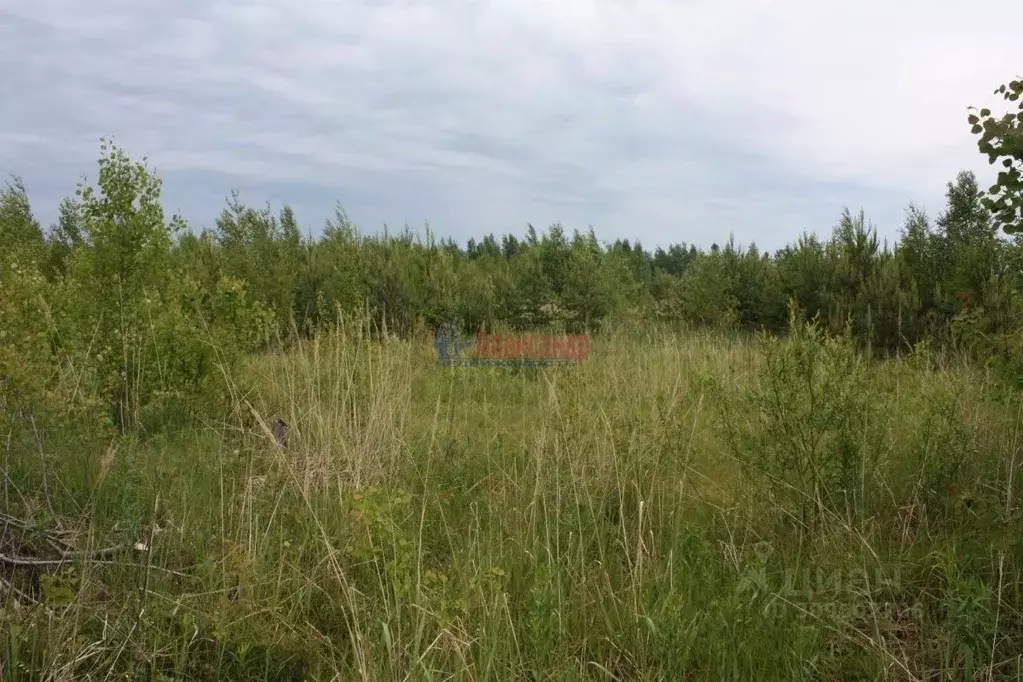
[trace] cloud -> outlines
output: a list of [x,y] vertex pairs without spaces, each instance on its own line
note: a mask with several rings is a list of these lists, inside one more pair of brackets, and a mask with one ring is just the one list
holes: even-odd
[[211,224],[227,192],[237,187],[251,203],[291,201],[308,228],[318,230],[338,199],[364,228],[429,221],[437,232],[460,238],[561,221],[570,229],[594,225],[602,238],[639,238],[648,246],[684,240],[704,245],[729,237],[775,249],[805,229],[827,232],[843,207],[865,208],[886,235],[893,236],[910,200],[940,211],[945,184],[963,167],[990,174],[965,124],[966,106],[993,103],[992,89],[1023,71],[1023,48],[1014,29],[1023,23],[1023,5],[1008,0],[833,4],[796,0],[782,4],[756,0],[513,0],[255,0],[251,1],[37,0],[0,10],[0,65],[12,96],[0,100],[0,173],[23,174],[40,217],[47,221],[83,171],[92,174],[99,136],[110,133],[134,156],[146,154],[165,182],[165,201],[196,224]]

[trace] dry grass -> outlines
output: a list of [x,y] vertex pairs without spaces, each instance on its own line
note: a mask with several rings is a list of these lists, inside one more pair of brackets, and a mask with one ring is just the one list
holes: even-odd
[[[237,423],[82,456],[101,472],[95,493],[83,494],[65,471],[68,496],[78,495],[96,534],[116,535],[129,526],[166,529],[134,566],[76,566],[75,598],[68,606],[7,607],[2,618],[19,626],[0,660],[27,679],[104,678],[129,672],[153,679],[923,679],[943,669],[952,680],[975,674],[1007,679],[1020,669],[1006,662],[1020,642],[1019,559],[1002,529],[1016,514],[1019,406],[991,401],[988,380],[965,366],[935,370],[909,360],[862,364],[861,383],[875,409],[870,426],[873,469],[863,473],[873,492],[853,515],[834,510],[811,532],[800,526],[779,488],[789,483],[752,476],[729,436],[723,405],[742,405],[771,379],[756,343],[709,334],[612,334],[596,341],[592,357],[580,367],[519,371],[491,368],[443,369],[426,341],[378,344],[343,331],[257,359],[233,383],[239,406]],[[925,491],[957,447],[965,463],[958,485],[969,491],[970,507]],[[852,587],[841,577],[859,571],[891,581]],[[288,447],[278,448],[269,427],[279,417],[288,423]],[[747,409],[730,424],[755,434],[757,415]],[[806,428],[839,429],[827,421]]]

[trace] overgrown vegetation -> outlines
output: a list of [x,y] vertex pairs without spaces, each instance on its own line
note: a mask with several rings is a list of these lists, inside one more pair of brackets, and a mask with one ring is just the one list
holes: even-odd
[[[912,206],[897,244],[881,244],[865,215],[845,212],[828,240],[809,235],[773,254],[729,242],[705,252],[684,244],[651,253],[625,240],[601,245],[594,234],[567,236],[561,227],[459,244],[411,234],[363,236],[339,209],[319,238],[304,238],[292,210],[254,209],[232,194],[214,229],[197,233],[162,211],[159,179],[117,147],[104,141],[97,178],[61,204],[58,223],[44,232],[17,177],[0,194],[0,410],[4,418],[0,536],[0,673],[3,680],[64,679],[1016,679],[1023,674],[1023,549],[1020,540],[1023,243],[1016,237],[1018,176],[1004,173],[986,197],[968,172],[947,186],[947,207],[934,221]],[[455,316],[466,327],[594,332],[594,354],[584,366],[523,372],[491,367],[462,372],[436,366],[427,331]],[[1017,164],[1020,117],[996,120],[982,110],[980,151]],[[1002,91],[1014,103],[1023,87],[1014,81]],[[274,432],[277,419],[288,428],[283,448]]]

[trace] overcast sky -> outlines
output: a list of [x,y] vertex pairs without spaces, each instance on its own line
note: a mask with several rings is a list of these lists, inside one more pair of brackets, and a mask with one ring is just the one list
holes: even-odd
[[21,174],[41,222],[52,222],[59,199],[72,193],[82,174],[93,180],[100,136],[110,135],[134,157],[146,155],[164,182],[165,209],[180,212],[194,227],[211,226],[232,188],[251,204],[291,202],[304,229],[317,234],[339,200],[364,231],[429,223],[437,234],[460,239],[561,222],[569,231],[593,225],[601,239],[638,238],[647,246],[683,241],[706,246],[729,237],[775,249],[805,230],[828,234],[843,208],[864,209],[884,236],[894,237],[911,200],[937,214],[947,182],[961,169],[976,169],[986,184],[991,172],[966,124],[967,106],[996,103],[993,88],[1023,72],[1023,3],[1016,0],[865,0],[844,4],[815,0],[432,0],[0,0],[0,175]]

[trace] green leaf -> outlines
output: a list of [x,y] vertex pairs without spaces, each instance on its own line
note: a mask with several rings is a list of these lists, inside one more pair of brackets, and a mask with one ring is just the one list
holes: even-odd
[[982,126],[978,124],[974,124],[971,129],[972,134],[978,134],[984,131]]
[[979,111],[981,117],[987,117],[991,115],[991,113],[990,109],[984,108]]
[[976,115],[972,114],[971,113],[968,117],[968,123],[975,126],[978,124],[980,119]]
[[43,589],[45,601],[50,604],[57,604],[64,605],[73,603],[75,600],[75,592],[67,585],[62,583],[59,579],[52,575],[48,574],[44,574],[40,580]]

